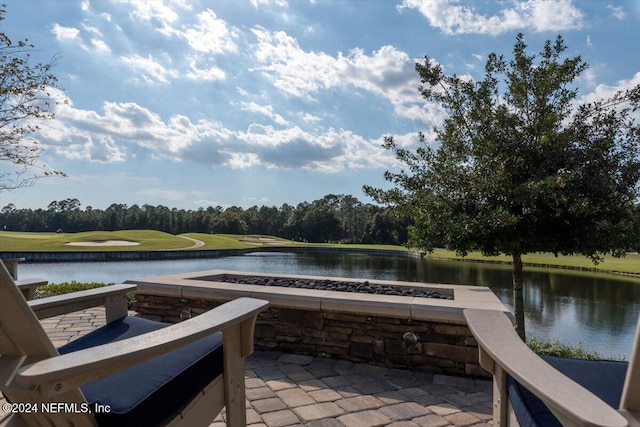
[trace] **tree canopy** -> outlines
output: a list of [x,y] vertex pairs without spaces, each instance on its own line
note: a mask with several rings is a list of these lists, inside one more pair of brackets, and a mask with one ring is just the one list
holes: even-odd
[[[29,137],[38,130],[38,121],[53,118],[53,108],[56,104],[51,95],[51,90],[56,87],[57,79],[51,72],[55,58],[49,63],[31,64],[31,55],[36,48],[25,39],[15,43],[4,33],[0,32],[0,160],[5,161],[0,172],[0,190],[14,189],[32,184],[40,176],[56,175],[63,176],[62,172],[50,169],[39,161],[41,150],[36,140]],[[6,10],[4,5],[0,5],[0,23],[5,19]]]
[[419,146],[415,151],[399,147],[392,136],[386,137],[384,144],[407,169],[399,172],[386,172],[385,178],[395,185],[388,191],[365,186],[365,192],[379,202],[390,205],[411,217],[414,223],[410,230],[410,245],[427,250],[441,245],[465,255],[472,250],[479,250],[486,255],[508,254],[513,258],[515,311],[520,337],[525,337],[521,255],[533,252],[551,252],[555,254],[583,254],[597,262],[605,252],[620,256],[638,244],[637,221],[640,169],[640,130],[634,118],[640,103],[640,85],[594,102],[580,100],[574,82],[588,67],[580,56],[565,57],[566,46],[561,36],[546,42],[539,55],[528,54],[524,36],[518,34],[511,61],[494,53],[488,56],[482,80],[444,74],[442,66],[427,57],[415,66],[421,80],[420,92],[426,101],[437,103],[446,113],[444,123],[435,129],[435,141],[429,141],[424,133],[419,134]]
[[407,218],[398,218],[387,208],[361,202],[353,196],[329,194],[323,198],[310,202],[302,202],[294,206],[285,203],[281,207],[271,206],[253,206],[247,209],[235,206],[224,208],[220,206],[188,210],[146,204],[129,206],[121,203],[114,203],[104,210],[89,206],[81,210],[81,203],[76,197],[49,203],[46,209],[20,209],[10,203],[0,209],[0,228],[7,231],[56,231],[60,229],[67,232],[132,229],[151,229],[176,234],[191,232],[242,234],[263,234],[279,236],[299,241],[352,243],[401,244],[406,242]]

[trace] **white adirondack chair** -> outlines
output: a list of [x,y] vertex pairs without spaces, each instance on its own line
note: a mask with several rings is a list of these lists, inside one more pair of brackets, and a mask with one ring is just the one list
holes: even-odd
[[[208,426],[226,405],[227,426],[245,426],[246,414],[244,389],[244,358],[253,351],[253,331],[257,315],[269,305],[266,301],[242,298],[229,302],[201,315],[175,325],[167,325],[127,315],[125,294],[135,289],[135,285],[117,285],[27,302],[4,265],[0,262],[0,391],[15,410],[0,415],[0,426],[72,426],[131,425]],[[105,305],[108,324],[57,350],[42,329],[39,319],[96,305]]]

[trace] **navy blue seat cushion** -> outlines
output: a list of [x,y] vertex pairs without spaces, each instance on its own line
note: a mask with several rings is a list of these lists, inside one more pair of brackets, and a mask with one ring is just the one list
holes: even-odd
[[[613,361],[595,361],[568,359],[546,356],[541,356],[544,360],[566,376],[581,385],[616,410],[619,406],[628,364],[627,362]],[[521,427],[543,426],[548,427],[562,427],[560,423],[543,402],[512,378],[508,377],[507,382],[509,399]]]
[[[217,333],[186,346],[83,386],[81,390],[90,404],[110,405],[110,413],[95,414],[99,426],[154,426],[166,421],[167,417],[174,415],[175,411],[188,402],[223,371],[222,334]],[[125,339],[163,328],[170,324],[129,316],[106,325],[58,349],[61,354],[67,353]]]

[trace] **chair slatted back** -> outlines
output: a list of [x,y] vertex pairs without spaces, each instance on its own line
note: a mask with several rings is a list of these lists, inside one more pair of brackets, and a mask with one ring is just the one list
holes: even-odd
[[0,263],[0,356],[24,356],[45,357],[56,356],[58,353],[25,300],[3,263]]
[[[55,396],[43,396],[38,389],[30,390],[14,384],[14,376],[24,363],[30,363],[36,360],[55,356],[59,354],[21,293],[3,263],[0,262],[0,390],[4,396],[12,402],[17,403],[21,402],[35,404],[62,402],[80,404],[87,402],[79,389],[74,390]],[[24,422],[30,426],[96,426],[95,419],[90,414],[69,412],[55,413],[46,413],[39,411],[39,413],[14,415],[22,417]]]

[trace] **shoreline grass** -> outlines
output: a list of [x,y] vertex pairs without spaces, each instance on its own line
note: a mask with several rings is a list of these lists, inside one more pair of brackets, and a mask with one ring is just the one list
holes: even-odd
[[594,360],[602,360],[623,361],[626,359],[619,355],[603,355],[585,346],[581,343],[576,345],[565,344],[557,340],[553,341],[535,338],[528,338],[527,343],[528,347],[534,352],[539,355],[551,356],[569,359]]

